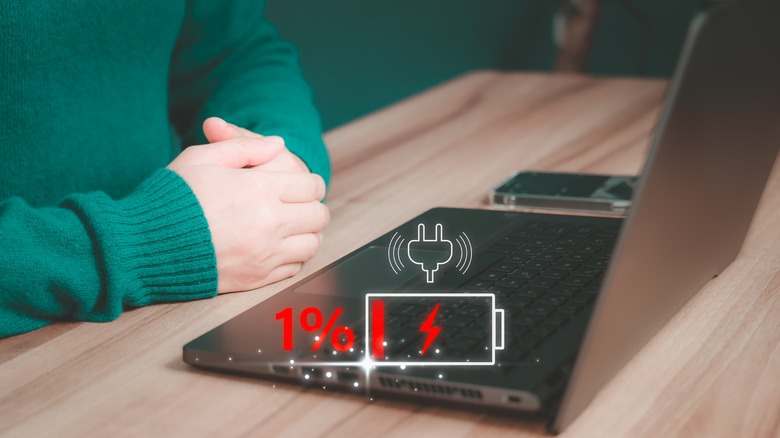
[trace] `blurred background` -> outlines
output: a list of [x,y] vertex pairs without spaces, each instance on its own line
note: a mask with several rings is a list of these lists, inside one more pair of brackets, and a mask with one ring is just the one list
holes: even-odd
[[[326,131],[468,71],[478,69],[541,71],[578,71],[595,75],[619,75],[666,77],[671,75],[691,18],[707,1],[693,0],[400,0],[389,1],[368,0],[267,0],[266,16],[279,30],[281,36],[297,45],[304,73],[312,86]],[[581,49],[567,61],[561,59],[562,51]]]

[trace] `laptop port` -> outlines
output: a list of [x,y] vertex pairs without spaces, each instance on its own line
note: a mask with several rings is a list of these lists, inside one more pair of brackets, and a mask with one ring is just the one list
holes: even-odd
[[324,373],[323,373],[322,369],[316,368],[306,368],[302,371],[304,379],[308,380],[311,379],[317,379],[322,378]]
[[505,402],[514,404],[521,403],[522,400],[521,397],[514,395],[509,395],[505,396]]
[[337,377],[339,381],[348,382],[352,382],[357,381],[359,380],[359,376],[355,373],[349,372],[337,372]]
[[274,365],[273,367],[272,365],[272,369],[275,373],[282,374],[289,374],[292,372],[292,368],[288,366],[278,365]]

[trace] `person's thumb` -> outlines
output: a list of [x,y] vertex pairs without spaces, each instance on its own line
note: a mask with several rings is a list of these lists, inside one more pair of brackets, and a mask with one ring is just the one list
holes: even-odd
[[217,117],[210,117],[203,122],[203,131],[207,140],[211,143],[214,143],[228,140],[241,135],[234,129],[234,125],[228,123],[222,119]]
[[237,168],[252,167],[264,164],[274,159],[284,148],[280,143],[264,142],[257,139],[252,139],[244,137],[237,137],[232,139],[199,146],[195,146],[197,153],[195,160],[200,163],[207,164],[214,164],[226,167]]
[[244,137],[262,139],[267,142],[272,143],[279,143],[284,144],[284,140],[280,137],[276,136],[264,136],[232,124],[218,117],[210,117],[204,121],[203,126],[204,133],[208,141],[212,143],[228,140],[237,137]]

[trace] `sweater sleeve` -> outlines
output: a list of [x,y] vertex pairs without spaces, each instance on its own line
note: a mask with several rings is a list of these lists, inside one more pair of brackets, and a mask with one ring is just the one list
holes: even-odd
[[10,198],[0,203],[0,337],[37,329],[57,319],[68,318],[90,321],[107,321],[116,318],[124,308],[166,301],[178,301],[209,297],[216,294],[217,284],[216,262],[207,223],[197,200],[185,182],[172,171],[161,169],[148,178],[129,196],[115,201],[102,192],[68,196],[59,207],[33,208],[19,198]]
[[211,116],[218,116],[230,122],[264,135],[277,135],[284,138],[288,148],[305,162],[313,173],[321,175],[327,182],[330,176],[330,162],[322,139],[321,122],[313,103],[310,89],[304,79],[297,61],[297,52],[290,44],[280,39],[276,31],[263,17],[264,3],[260,0],[238,0],[230,1],[190,0],[172,58],[170,82],[170,106],[171,118],[186,146],[205,142],[201,129],[202,121]]

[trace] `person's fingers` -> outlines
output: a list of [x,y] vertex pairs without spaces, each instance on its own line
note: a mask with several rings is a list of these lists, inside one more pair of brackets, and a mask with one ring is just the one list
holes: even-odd
[[303,234],[299,234],[287,237],[282,242],[277,255],[279,261],[283,264],[295,263],[300,262],[304,262],[312,258],[316,253],[319,248],[321,241],[321,237],[319,233],[307,233]]
[[296,274],[301,270],[302,266],[302,262],[295,262],[297,263],[292,263],[280,265],[273,269],[269,274],[263,281],[263,285],[274,283],[291,277]]
[[322,200],[326,193],[326,188],[323,178],[316,174],[297,172],[278,172],[275,177],[280,185],[280,201],[287,203],[293,203],[317,201]]
[[311,172],[307,164],[298,156],[288,151],[283,151],[276,159],[268,163],[255,167],[258,169],[279,172],[300,172],[311,173]]
[[234,137],[235,135],[231,126],[221,118],[215,117],[210,117],[204,121],[202,126],[204,134],[209,143],[214,143],[228,140]]
[[279,143],[284,144],[284,140],[278,136],[264,136],[249,130],[237,126],[217,117],[212,117],[205,120],[203,124],[203,130],[206,137],[210,143],[228,140],[237,137],[243,137],[259,139],[271,143]]
[[268,136],[259,134],[242,127],[240,127],[228,122],[225,122],[228,126],[231,132],[235,136],[242,136],[250,138],[255,138],[262,139],[269,142],[285,144],[283,137],[272,135]]
[[330,214],[327,206],[320,202],[316,201],[305,203],[292,203],[284,204],[281,210],[280,221],[283,225],[281,230],[285,236],[290,236],[303,233],[311,233],[320,231],[330,222]]
[[266,138],[259,134],[241,127],[240,127],[228,122],[226,122],[229,128],[232,135],[235,136],[242,136],[252,138]]
[[242,137],[238,137],[230,140],[187,148],[191,157],[190,164],[215,164],[233,168],[254,167],[268,162],[275,158],[284,149],[282,145],[276,143],[260,142]]

